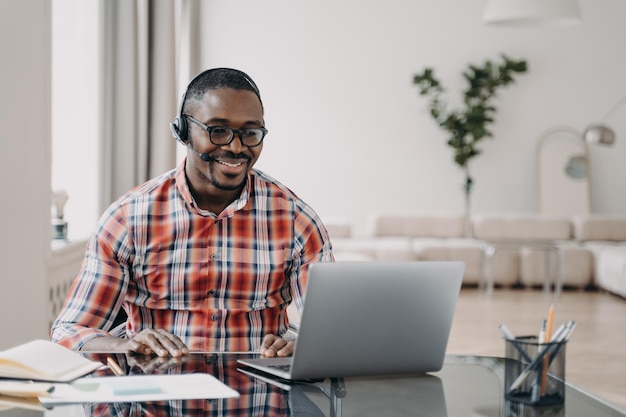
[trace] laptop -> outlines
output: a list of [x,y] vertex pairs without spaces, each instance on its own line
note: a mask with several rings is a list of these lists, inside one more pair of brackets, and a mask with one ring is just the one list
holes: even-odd
[[309,269],[305,301],[293,356],[285,358],[261,358],[239,359],[240,364],[289,380],[319,379],[337,377],[383,375],[434,372],[442,368],[453,317],[461,286],[465,263],[453,261],[447,262],[424,261],[420,262],[341,262],[312,264]]

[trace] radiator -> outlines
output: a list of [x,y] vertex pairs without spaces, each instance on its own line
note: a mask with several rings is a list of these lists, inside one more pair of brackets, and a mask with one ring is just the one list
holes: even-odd
[[85,253],[86,244],[86,240],[73,242],[53,241],[51,255],[48,267],[48,290],[49,302],[48,321],[49,327],[51,327],[61,308],[71,285],[78,272]]

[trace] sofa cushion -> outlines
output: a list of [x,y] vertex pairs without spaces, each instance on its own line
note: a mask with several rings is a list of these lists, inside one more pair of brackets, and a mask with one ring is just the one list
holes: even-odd
[[423,237],[450,238],[465,236],[464,229],[464,216],[460,215],[378,215],[373,217],[372,223],[372,234],[375,236],[390,236]]
[[585,244],[585,247],[589,249],[594,255],[594,282],[598,287],[626,298],[626,244],[622,243],[620,244],[612,242],[590,242]]
[[333,252],[336,259],[354,258],[358,254],[363,255],[372,260],[379,261],[410,261],[415,260],[415,256],[411,250],[409,238],[395,237],[384,237],[382,238],[344,238],[330,239],[333,246]]
[[511,214],[507,215],[477,215],[472,219],[474,238],[492,241],[555,240],[567,240],[571,238],[571,223],[569,217],[557,216],[552,216],[536,214]]
[[572,217],[573,231],[574,238],[579,241],[626,241],[626,216],[594,214],[585,216],[576,216]]
[[348,238],[352,236],[352,227],[351,223],[347,221],[340,218],[324,218],[323,221],[325,227],[331,239],[336,238]]
[[[457,238],[444,239],[428,238],[419,239],[413,238],[411,245],[417,259],[427,261],[463,261],[465,265],[463,284],[479,284],[484,282],[485,260],[481,242],[473,239]],[[518,279],[517,274],[517,253],[503,251],[495,254],[493,261],[493,275],[495,284],[508,286],[516,283]]]

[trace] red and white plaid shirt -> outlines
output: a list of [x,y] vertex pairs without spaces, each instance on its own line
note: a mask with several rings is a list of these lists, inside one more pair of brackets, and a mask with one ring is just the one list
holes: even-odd
[[258,170],[252,170],[240,197],[217,216],[197,207],[188,188],[183,161],[179,167],[132,190],[108,208],[88,244],[84,261],[59,316],[51,329],[51,339],[71,349],[80,349],[85,342],[95,337],[106,335],[121,308],[128,313],[126,333],[131,336],[146,328],[162,328],[178,336],[192,351],[257,351],[265,334],[283,334],[289,326],[285,308],[292,301],[301,308],[309,263],[333,261],[328,233],[316,213],[285,186]]

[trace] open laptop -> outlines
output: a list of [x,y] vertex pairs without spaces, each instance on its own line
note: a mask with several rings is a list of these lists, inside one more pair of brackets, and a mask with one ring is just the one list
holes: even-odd
[[240,364],[289,380],[319,379],[320,378],[434,372],[442,368],[453,317],[462,281],[464,266],[463,262],[351,262],[317,263],[310,266],[305,301],[293,356],[285,358],[256,358],[239,360]]

